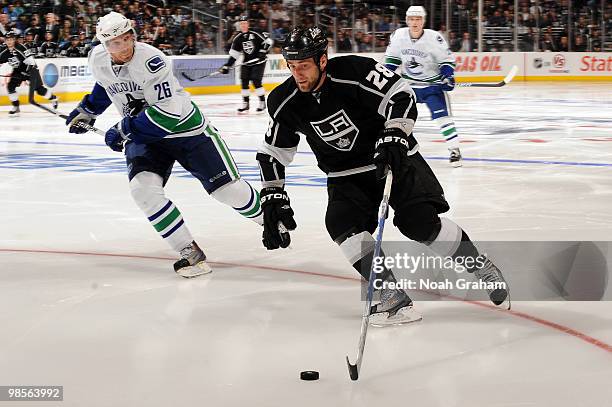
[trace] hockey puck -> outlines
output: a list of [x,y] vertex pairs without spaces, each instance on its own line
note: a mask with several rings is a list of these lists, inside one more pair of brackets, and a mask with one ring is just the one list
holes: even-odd
[[302,371],[300,374],[300,379],[302,380],[311,381],[318,380],[319,378],[319,372],[317,371]]

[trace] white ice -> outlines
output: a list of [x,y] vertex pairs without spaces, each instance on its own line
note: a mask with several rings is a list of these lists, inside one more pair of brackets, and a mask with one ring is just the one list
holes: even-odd
[[[99,135],[69,135],[61,120],[31,106],[23,106],[20,119],[7,118],[8,107],[0,107],[0,203],[2,210],[0,241],[0,385],[64,385],[64,402],[20,403],[15,405],[84,406],[393,406],[400,405],[454,407],[605,406],[612,400],[612,308],[611,302],[516,302],[512,313],[464,302],[422,302],[415,305],[425,318],[412,326],[370,329],[360,381],[349,381],[344,355],[355,356],[362,308],[357,277],[326,233],[323,219],[326,203],[325,181],[305,142],[289,170],[289,192],[298,222],[290,250],[267,252],[260,243],[261,229],[208,197],[198,182],[177,166],[166,190],[214,266],[213,274],[191,280],[181,279],[171,270],[175,255],[156,234],[129,196],[123,156],[108,149]],[[612,84],[536,84],[516,83],[500,89],[462,88],[453,92],[453,107],[465,162],[461,169],[449,167],[446,149],[426,109],[422,109],[415,132],[425,156],[443,185],[452,208],[448,215],[478,240],[612,240]],[[267,115],[236,115],[240,95],[219,95],[194,98],[231,147],[244,177],[258,185],[259,176],[254,155],[267,127]],[[322,379],[313,383],[299,380],[301,370],[319,370]],[[95,124],[104,129],[118,121],[118,114],[108,112]],[[400,240],[400,234],[390,226],[384,236]],[[75,103],[65,103],[60,109],[68,113]]]

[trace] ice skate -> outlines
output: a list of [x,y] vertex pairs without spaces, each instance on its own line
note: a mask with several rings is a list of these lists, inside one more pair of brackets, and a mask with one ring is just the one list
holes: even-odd
[[19,106],[12,106],[11,110],[8,112],[9,118],[13,118],[21,116],[20,115],[20,110]]
[[249,108],[250,110],[250,105],[248,101],[244,101],[241,107],[236,110],[240,113],[248,112]]
[[58,109],[58,99],[56,95],[54,95],[49,99],[50,101],[53,109],[56,110]]
[[505,288],[486,288],[490,299],[495,305],[501,305],[507,298],[509,305],[508,309],[510,309],[509,287],[498,267],[496,266],[487,258],[485,262],[481,268],[474,271],[474,275],[481,281],[488,283],[504,283]]
[[370,324],[375,327],[382,327],[394,325],[399,325],[418,321],[422,320],[422,315],[415,311],[413,307],[413,303],[409,296],[402,290],[397,290],[383,289],[381,293],[381,302],[371,307]]
[[459,148],[455,148],[449,148],[449,161],[452,167],[458,167],[462,166],[462,156]]
[[181,259],[174,263],[174,271],[185,278],[192,278],[201,275],[213,272],[211,268],[206,261],[206,257],[204,253],[194,241],[180,251]]
[[266,104],[265,100],[260,100],[259,102],[259,106],[257,107],[256,112],[262,112],[266,110]]

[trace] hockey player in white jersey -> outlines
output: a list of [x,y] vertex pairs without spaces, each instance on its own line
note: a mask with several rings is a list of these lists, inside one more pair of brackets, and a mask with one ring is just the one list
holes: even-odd
[[203,251],[199,248],[185,224],[179,209],[165,196],[164,187],[170,175],[174,162],[178,161],[182,166],[201,182],[206,191],[217,200],[234,208],[237,212],[261,225],[262,215],[259,194],[251,185],[241,178],[230,152],[214,127],[191,100],[173,75],[171,63],[160,50],[138,41],[129,20],[119,13],[111,12],[98,20],[96,36],[102,44],[92,50],[89,56],[89,65],[96,83],[93,89],[70,114],[66,122],[71,133],[84,133],[78,122],[90,124],[113,103],[123,118],[106,132],[105,142],[114,151],[125,151],[131,195],[154,228],[169,245],[180,254],[180,258],[174,265],[175,271],[183,277],[194,277],[211,271]]
[[430,110],[432,119],[436,121],[448,146],[451,165],[455,167],[461,166],[461,156],[459,146],[459,137],[452,116],[450,102],[447,92],[452,91],[455,85],[454,73],[455,65],[455,58],[443,37],[436,31],[424,28],[426,12],[422,6],[410,6],[406,13],[406,22],[408,27],[400,28],[393,33],[385,54],[385,66],[394,71],[401,66],[401,75],[411,83],[417,97],[417,103],[425,103]]

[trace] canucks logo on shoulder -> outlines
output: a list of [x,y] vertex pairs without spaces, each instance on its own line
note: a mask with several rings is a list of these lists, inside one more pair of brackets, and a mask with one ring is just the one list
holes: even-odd
[[156,55],[151,58],[147,60],[145,64],[147,68],[151,73],[155,73],[159,71],[164,67],[165,67],[165,63],[164,61],[161,57]]

